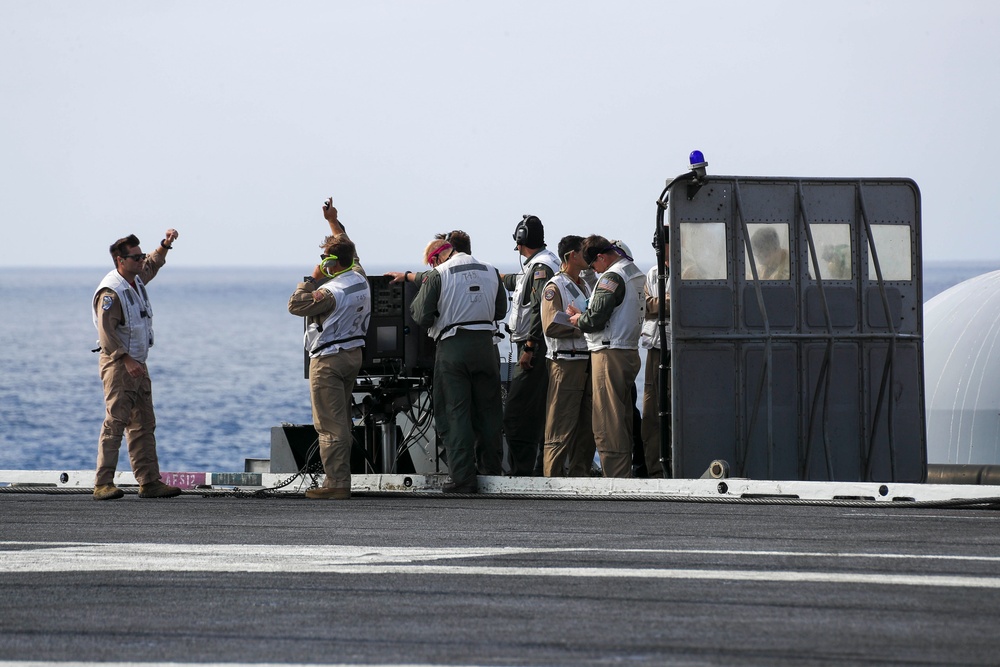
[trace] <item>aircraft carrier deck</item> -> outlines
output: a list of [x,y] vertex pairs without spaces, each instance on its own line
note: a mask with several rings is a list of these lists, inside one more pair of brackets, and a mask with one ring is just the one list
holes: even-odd
[[[391,478],[356,476],[354,497],[347,501],[308,501],[295,488],[261,498],[219,487],[186,490],[178,499],[142,500],[131,490],[122,500],[96,502],[70,477],[58,487],[6,487],[0,495],[0,666],[98,663],[456,665],[741,665],[996,664],[1000,643],[1000,515],[996,510],[1000,487],[966,487],[973,500],[951,501],[939,486],[931,500],[854,489],[838,499],[793,498],[791,492],[721,494],[718,480],[631,480],[632,484],[602,487],[597,495],[547,491],[504,478],[486,478],[482,497],[445,497],[417,477],[408,487]],[[711,491],[684,494],[677,482]],[[747,481],[726,480],[729,489]]]

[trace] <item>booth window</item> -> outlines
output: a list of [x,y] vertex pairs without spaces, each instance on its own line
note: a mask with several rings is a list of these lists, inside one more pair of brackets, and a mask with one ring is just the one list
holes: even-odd
[[811,252],[809,258],[809,277],[814,280],[817,276],[825,280],[852,280],[851,228],[849,224],[840,224],[822,223],[809,226],[819,264],[818,269],[814,264]]
[[790,279],[789,233],[787,224],[773,223],[748,223],[747,228],[749,235],[749,241],[744,248],[745,280],[753,280],[753,276],[748,249],[752,251],[759,279],[763,281],[786,281]]
[[[876,224],[871,227],[883,279],[887,281],[912,281],[912,269],[910,231],[910,227],[905,225],[894,225]],[[869,245],[868,270],[868,279],[872,281],[878,280],[875,268],[874,253]]]
[[686,280],[727,280],[726,223],[680,223],[680,261],[681,279]]

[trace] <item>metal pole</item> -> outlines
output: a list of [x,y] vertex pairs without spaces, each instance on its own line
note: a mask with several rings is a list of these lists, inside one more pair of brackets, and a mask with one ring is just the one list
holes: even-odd
[[395,467],[396,451],[396,424],[390,409],[386,419],[380,423],[381,431],[381,447],[382,469],[382,474],[389,474],[393,473]]
[[659,446],[659,457],[664,477],[674,477],[673,461],[670,450],[671,414],[668,388],[669,388],[668,367],[665,362],[669,357],[664,353],[667,344],[666,319],[666,285],[667,275],[663,269],[666,251],[663,224],[668,195],[664,194],[658,202],[656,232],[657,292],[658,303],[657,326],[660,349],[657,383],[658,392]]
[[660,361],[658,369],[658,416],[660,423],[660,440],[659,447],[661,466],[666,478],[668,461],[670,465],[670,477],[676,477],[677,467],[672,454],[672,427],[671,402],[668,398],[669,378],[667,361],[671,358],[666,349],[667,341],[666,324],[666,282],[668,278],[663,269],[665,256],[664,217],[668,204],[670,188],[676,183],[682,181],[692,181],[695,189],[689,184],[688,199],[692,198],[705,175],[707,164],[701,151],[693,151],[690,155],[691,170],[668,181],[657,202],[655,241],[655,248],[657,267],[657,293],[658,303],[657,326],[660,342]]

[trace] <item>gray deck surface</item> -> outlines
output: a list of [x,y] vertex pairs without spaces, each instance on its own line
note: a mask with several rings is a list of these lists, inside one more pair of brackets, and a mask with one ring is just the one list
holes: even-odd
[[176,499],[94,502],[88,495],[0,494],[0,660],[496,665],[657,665],[998,664],[1000,643],[1000,515],[996,511],[618,501],[356,496],[348,501],[210,498],[188,493]]

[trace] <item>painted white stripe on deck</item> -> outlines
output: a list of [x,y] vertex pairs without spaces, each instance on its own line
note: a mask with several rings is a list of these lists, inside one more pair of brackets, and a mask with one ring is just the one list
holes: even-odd
[[[539,577],[663,579],[892,585],[978,588],[988,589],[1000,588],[1000,577],[780,570],[656,568],[478,566],[453,564],[430,564],[430,561],[532,554],[582,552],[634,552],[638,550],[585,549],[483,548],[398,548],[320,545],[197,545],[126,543],[116,544],[0,542],[0,573],[15,573],[106,571],[189,572],[195,571],[288,573],[446,575],[516,577]],[[795,555],[839,555],[810,552],[754,552],[691,550],[687,553],[729,555],[733,554],[769,557]],[[870,557],[878,554],[857,554],[853,557]],[[899,553],[899,557],[922,558]],[[931,559],[950,558],[931,555]]]
[[[686,555],[855,559],[1000,562],[1000,556],[975,556],[967,555],[808,551],[714,549],[626,548],[563,547],[559,548],[525,547],[466,547],[440,548],[418,547],[372,547],[341,545],[243,545],[116,543],[32,541],[0,541],[0,553],[17,553],[6,550],[36,547],[52,550],[57,549],[101,548],[108,550],[167,555],[178,553],[215,555],[221,557],[255,554],[262,558],[281,556],[292,558],[307,558],[315,556],[350,564],[378,561],[385,562],[410,562],[445,559],[526,554],[586,553],[638,553]],[[4,564],[0,562],[0,572]]]
[[1000,557],[994,556],[972,556],[929,554],[911,554],[843,552],[808,552],[786,551],[734,550],[680,549],[615,549],[619,553],[661,553],[711,555],[726,555],[780,557],[830,558],[845,559],[881,559],[969,561],[1000,562]]
[[[0,667],[65,667],[70,664],[74,667],[358,667],[357,663],[254,663],[230,662],[182,662],[76,662],[68,663],[64,661],[6,661],[0,660]],[[366,663],[366,667],[437,667],[430,664],[402,663]],[[456,664],[451,667],[478,667],[475,665],[464,665]]]

